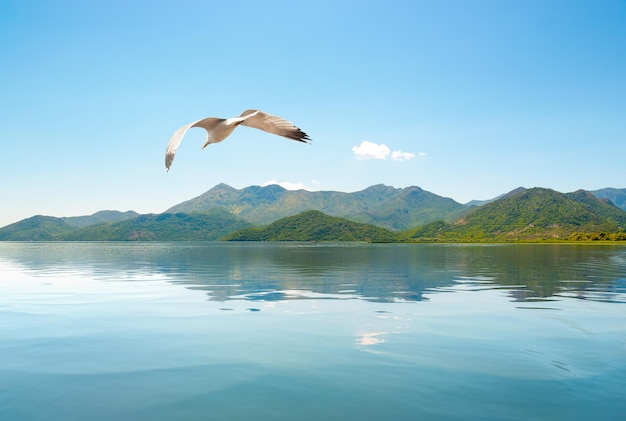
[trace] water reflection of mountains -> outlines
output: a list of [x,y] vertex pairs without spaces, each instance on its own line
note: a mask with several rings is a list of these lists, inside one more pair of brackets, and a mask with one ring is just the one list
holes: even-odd
[[626,302],[626,248],[618,246],[543,245],[531,244],[483,245],[434,244],[424,245],[376,244],[245,243],[63,243],[5,244],[0,249],[0,258],[7,258],[33,272],[73,272],[87,274],[103,280],[139,280],[145,275],[159,275],[171,282],[206,291],[211,300],[224,301],[235,299],[266,301],[297,299],[363,299],[381,302],[420,301],[435,293],[499,289],[516,301],[538,301],[564,297],[616,302]]

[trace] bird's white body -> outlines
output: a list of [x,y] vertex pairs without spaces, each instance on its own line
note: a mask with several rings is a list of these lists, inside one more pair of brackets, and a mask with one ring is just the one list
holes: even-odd
[[195,127],[200,127],[205,129],[207,133],[203,149],[209,144],[221,142],[230,135],[237,126],[242,125],[259,129],[274,134],[305,143],[309,143],[310,139],[308,135],[288,121],[282,118],[264,112],[259,110],[246,110],[239,116],[227,119],[210,117],[190,123],[176,130],[170,139],[166,151],[165,164],[168,171],[174,159],[176,151],[188,129]]

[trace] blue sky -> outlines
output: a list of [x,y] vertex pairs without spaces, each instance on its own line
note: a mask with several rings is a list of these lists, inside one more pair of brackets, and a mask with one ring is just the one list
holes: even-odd
[[[357,191],[379,182],[396,187],[416,186],[463,203],[475,199],[488,199],[521,186],[551,188],[562,192],[626,186],[626,3],[622,1],[532,1],[274,1],[110,1],[104,2],[3,0],[0,4],[0,117],[4,155],[0,168],[2,203],[0,226],[38,214],[57,216],[87,215],[103,209],[159,213],[222,182],[237,188],[274,182],[315,190]],[[287,118],[309,134],[314,144],[306,145],[241,126],[225,141],[202,150],[204,130],[191,128],[182,143],[170,172],[165,172],[164,153],[169,136],[182,125],[208,116],[231,117],[253,107]]]

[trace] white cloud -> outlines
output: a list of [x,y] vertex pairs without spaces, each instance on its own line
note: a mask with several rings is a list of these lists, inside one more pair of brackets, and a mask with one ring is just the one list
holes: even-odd
[[383,160],[387,159],[390,156],[392,160],[400,161],[404,161],[413,159],[417,156],[425,156],[425,153],[421,152],[417,155],[413,153],[397,150],[392,152],[388,146],[384,144],[378,144],[368,141],[363,141],[360,145],[352,148],[352,150],[356,157],[360,160],[378,159]]
[[356,146],[352,148],[353,152],[359,160],[378,159],[386,159],[390,152],[390,148],[383,144],[378,145],[372,142],[367,141],[363,141],[360,146]]
[[413,153],[405,152],[403,152],[399,150],[397,151],[392,152],[391,157],[394,160],[400,161],[405,160],[409,160],[414,158],[417,156]]

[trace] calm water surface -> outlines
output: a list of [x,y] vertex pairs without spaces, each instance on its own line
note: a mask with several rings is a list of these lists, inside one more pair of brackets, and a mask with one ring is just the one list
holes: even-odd
[[126,419],[321,420],[348,419],[375,420],[530,420],[586,420],[621,419],[626,409],[626,246],[522,245],[433,245],[173,243],[0,243],[0,420],[122,420]]

